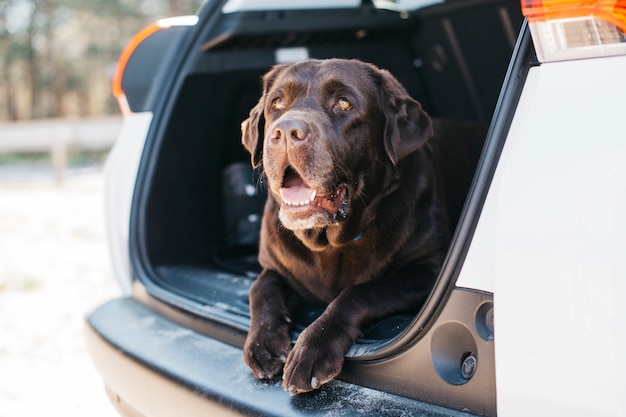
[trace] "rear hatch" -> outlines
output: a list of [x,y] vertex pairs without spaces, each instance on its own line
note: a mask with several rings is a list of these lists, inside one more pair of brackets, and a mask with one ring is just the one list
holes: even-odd
[[[518,1],[498,0],[467,0],[436,3],[409,11],[378,8],[368,2],[351,8],[284,10],[238,10],[234,1],[224,8],[217,1],[206,4],[194,29],[180,44],[180,61],[154,97],[154,115],[138,173],[131,214],[130,249],[134,278],[133,297],[164,315],[210,337],[241,348],[249,325],[248,289],[260,270],[256,260],[261,215],[266,194],[261,174],[251,169],[250,157],[241,145],[240,125],[261,94],[260,77],[275,63],[310,58],[356,58],[378,65],[394,74],[432,117],[490,124],[522,20]],[[488,293],[457,288],[455,282],[469,238],[458,233],[434,291],[418,316],[392,316],[372,325],[350,351],[342,379],[409,397],[480,414],[495,414],[495,380],[493,360],[492,296]],[[321,312],[303,307],[295,323],[293,338]],[[468,357],[479,358],[479,368],[466,374],[462,369]],[[459,228],[471,229],[472,218],[460,218]],[[398,3],[384,2],[393,9]]]

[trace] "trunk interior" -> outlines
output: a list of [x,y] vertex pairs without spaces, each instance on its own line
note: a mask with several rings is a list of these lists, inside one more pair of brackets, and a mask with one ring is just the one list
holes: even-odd
[[[296,47],[305,48],[311,58],[356,58],[373,63],[392,72],[431,116],[489,124],[522,20],[518,1],[466,1],[442,3],[408,14],[376,9],[367,4],[356,10],[268,12],[251,12],[222,15],[218,22],[212,22],[195,46],[201,45],[190,61],[173,105],[161,115],[167,121],[151,148],[151,164],[145,164],[141,196],[135,208],[138,212],[136,230],[139,251],[143,254],[144,281],[150,281],[146,288],[161,288],[160,298],[203,317],[246,331],[249,315],[247,299],[249,286],[260,270],[256,260],[260,221],[266,194],[260,174],[251,170],[250,157],[241,144],[240,125],[259,98],[261,91],[260,77],[277,61],[277,52],[299,53]],[[394,316],[375,324],[363,337],[362,343],[375,345],[390,340],[411,323],[413,317]],[[297,323],[303,327],[320,312],[311,307],[302,311]]]

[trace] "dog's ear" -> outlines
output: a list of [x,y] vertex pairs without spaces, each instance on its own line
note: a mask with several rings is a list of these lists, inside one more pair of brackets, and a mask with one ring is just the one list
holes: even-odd
[[276,65],[267,73],[263,76],[263,93],[257,104],[251,110],[247,119],[243,121],[241,125],[242,137],[242,142],[245,148],[250,152],[252,164],[255,169],[262,164],[262,159],[264,135],[264,110],[266,98],[269,91],[278,76],[287,65],[281,65]]
[[251,162],[253,167],[256,168],[260,166],[262,162],[263,138],[264,134],[262,125],[264,124],[259,122],[263,118],[265,95],[263,95],[255,106],[251,110],[248,118],[241,123],[242,143],[251,155]]
[[433,131],[431,119],[416,100],[412,99],[401,84],[388,71],[380,70],[381,81],[382,109],[385,118],[384,143],[388,156],[394,165],[404,157],[418,149],[432,137]]

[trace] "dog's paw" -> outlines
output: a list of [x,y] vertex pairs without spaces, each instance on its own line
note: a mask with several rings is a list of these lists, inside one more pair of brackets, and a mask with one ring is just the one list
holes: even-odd
[[331,336],[323,332],[319,333],[312,327],[307,328],[301,335],[287,358],[283,373],[283,388],[292,395],[308,392],[319,388],[336,377],[342,369],[345,353],[352,342],[341,335]]
[[251,329],[244,346],[244,359],[252,371],[255,379],[267,380],[272,379],[276,376],[281,374],[291,347],[291,340],[288,332],[288,328],[284,327],[272,330],[273,329],[262,328],[255,330]]

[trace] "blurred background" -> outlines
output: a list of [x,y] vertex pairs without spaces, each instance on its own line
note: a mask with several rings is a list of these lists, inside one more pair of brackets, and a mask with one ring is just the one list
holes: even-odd
[[118,56],[133,34],[158,18],[193,14],[201,4],[200,0],[0,0],[0,121],[12,121],[30,119],[67,117],[72,116],[87,117],[118,113],[117,105],[110,92],[110,83]]
[[121,116],[111,90],[111,82],[118,56],[135,33],[156,19],[195,13],[203,0],[0,0],[0,417],[47,415],[72,416],[117,416],[105,394],[103,386],[86,353],[83,337],[84,317],[94,307],[119,294],[110,266],[103,218],[102,167],[121,125]]

